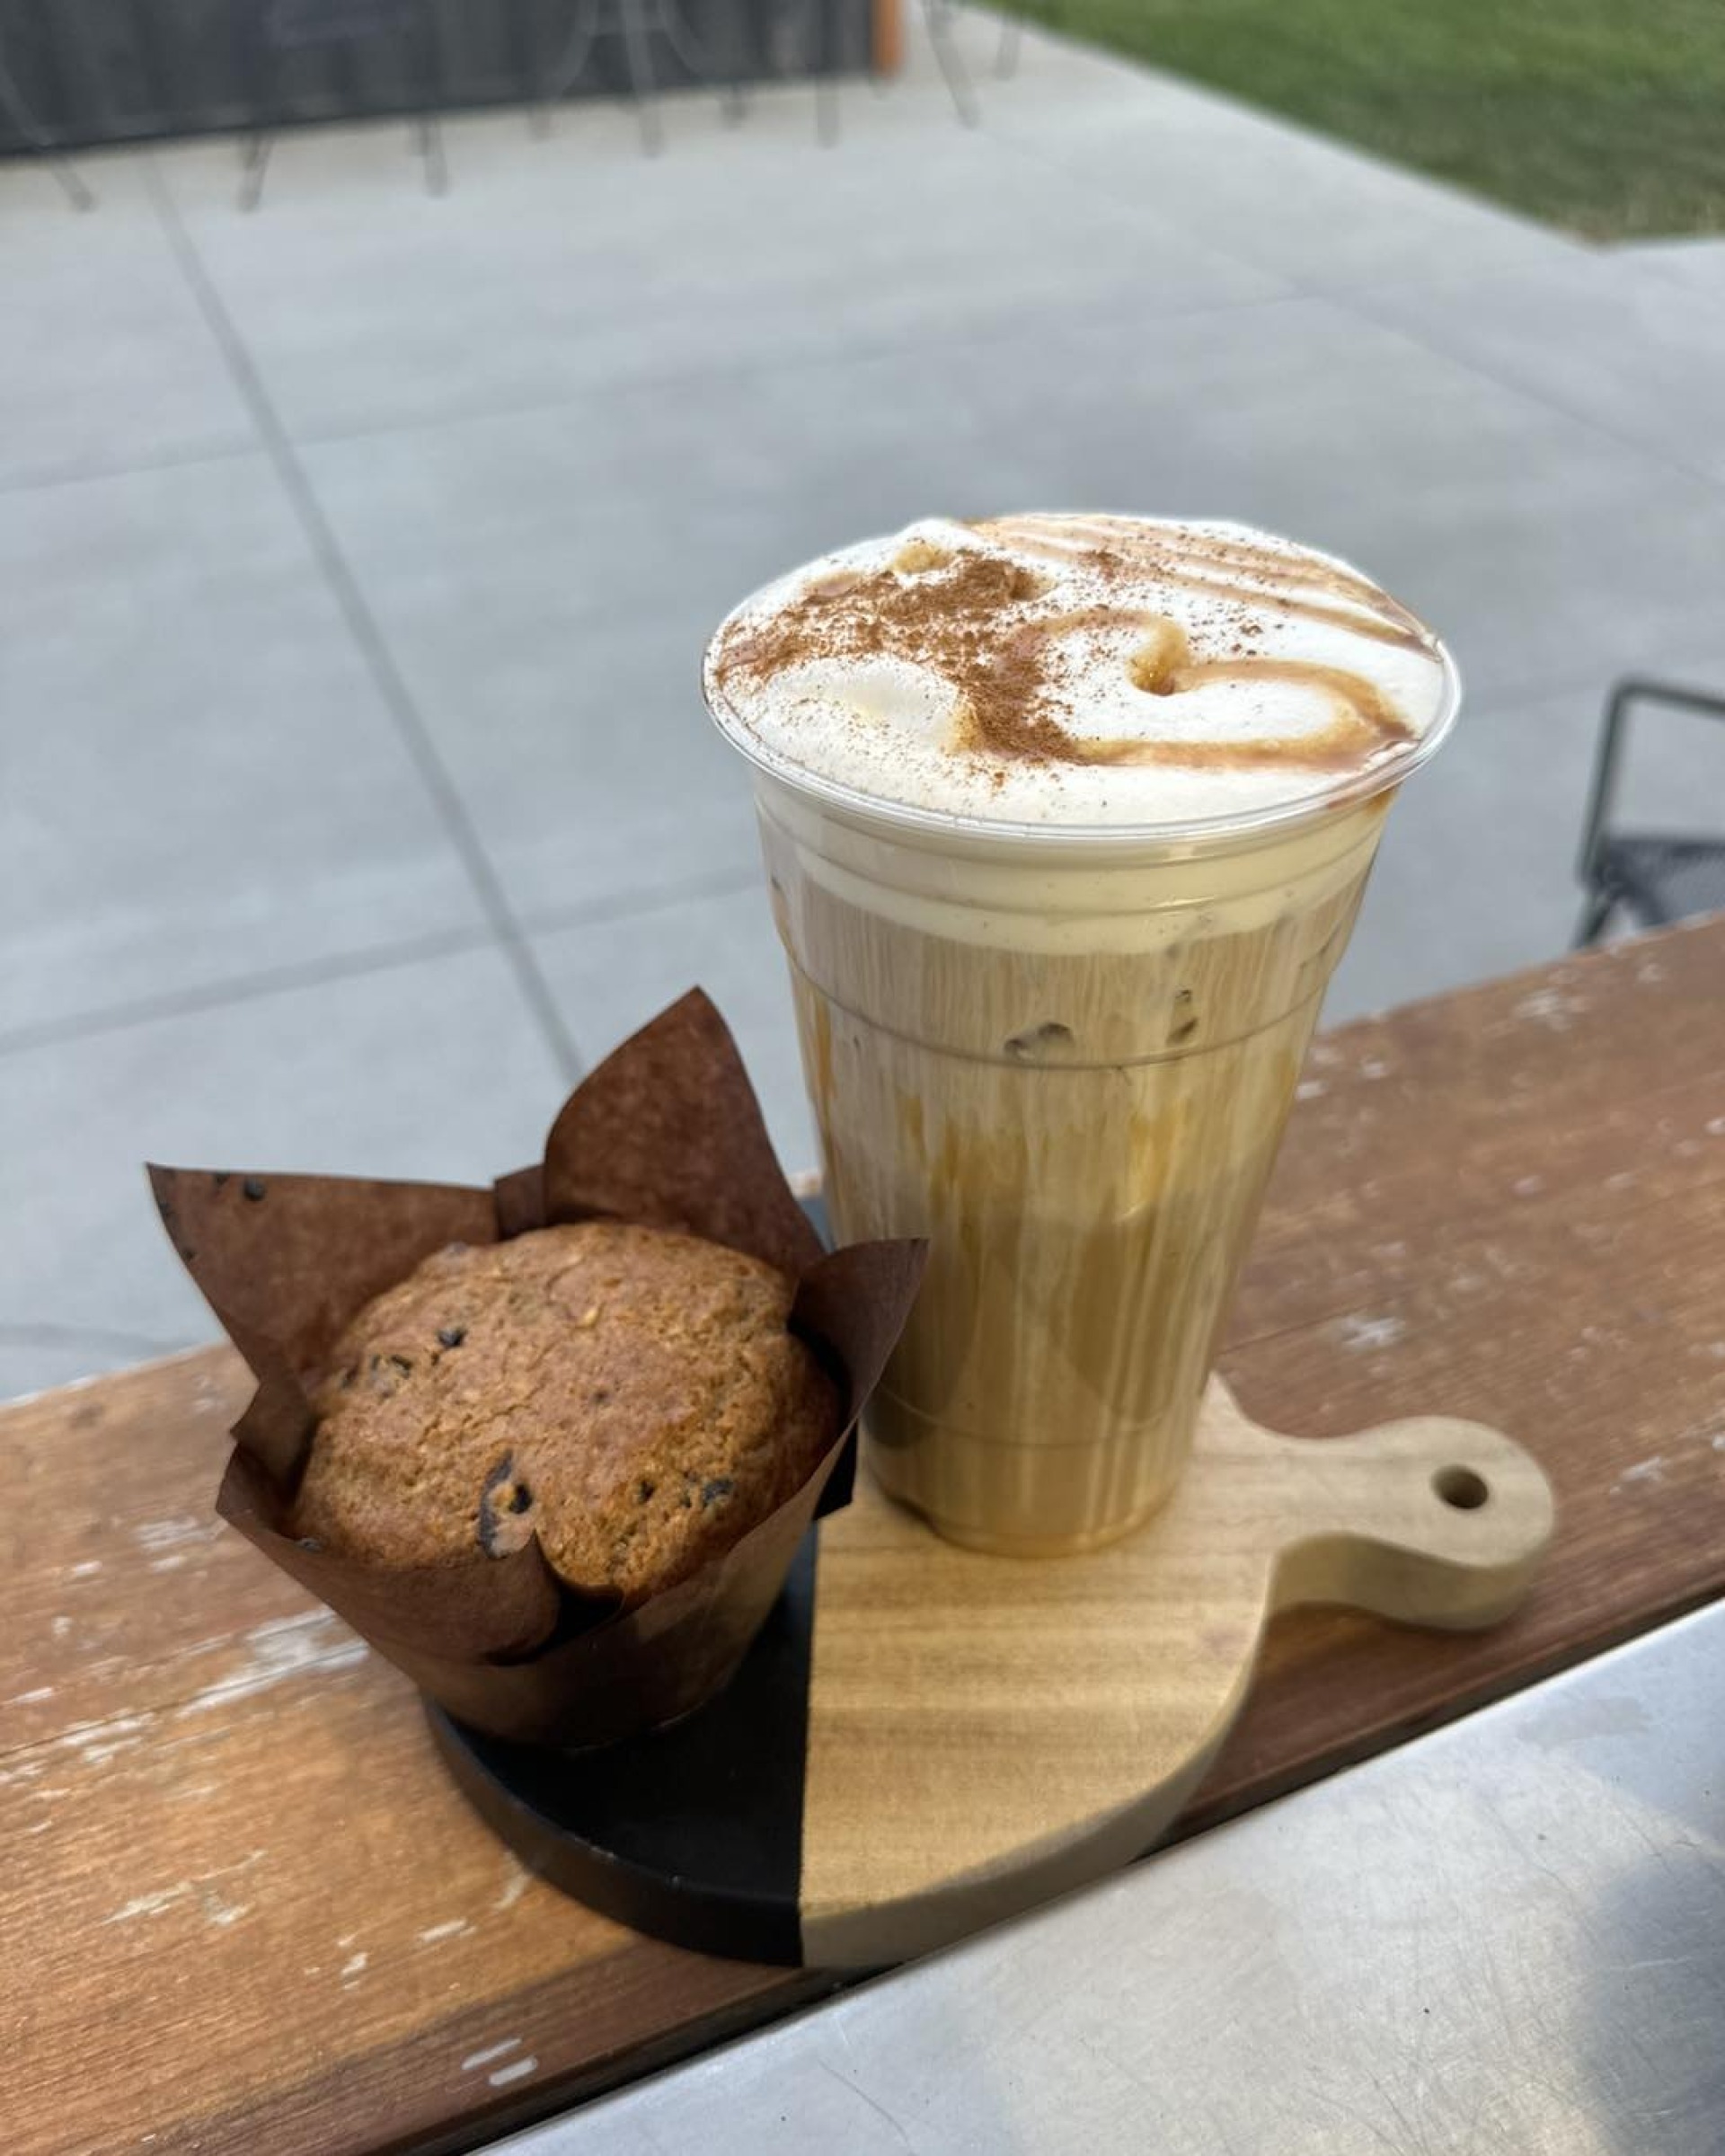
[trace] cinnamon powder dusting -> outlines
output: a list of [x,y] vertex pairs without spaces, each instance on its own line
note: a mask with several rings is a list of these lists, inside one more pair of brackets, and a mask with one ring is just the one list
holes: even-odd
[[947,555],[924,542],[912,542],[891,564],[871,572],[844,572],[815,581],[759,628],[738,632],[721,652],[720,678],[737,673],[767,678],[806,662],[894,657],[926,667],[959,688],[962,709],[959,747],[989,750],[999,755],[1043,761],[1075,758],[1080,747],[1046,707],[1047,641],[1043,626],[1003,623],[1003,612],[1037,599],[1044,588],[1041,578],[1021,564],[969,550]]
[[[1262,656],[1253,648],[1264,627],[1249,611],[1230,620],[1213,654],[1193,655],[1184,628],[1164,614],[1107,603],[1061,612],[1032,611],[1057,580],[1020,561],[915,537],[877,570],[838,570],[811,581],[763,620],[736,622],[717,651],[717,679],[765,681],[805,664],[895,658],[925,670],[955,689],[959,708],[950,747],[1011,762],[1209,766],[1290,764],[1343,769],[1412,736],[1413,729],[1369,679],[1340,667]],[[1053,662],[1061,636],[1092,629],[1128,632],[1137,641],[1127,675],[1145,694],[1168,697],[1208,681],[1259,679],[1322,691],[1335,714],[1328,725],[1285,738],[1097,739],[1075,733]],[[1039,545],[1031,521],[1004,519],[978,530],[1068,563],[1073,557],[1115,590],[1153,565],[1160,579],[1214,599],[1239,594],[1224,580],[1248,550],[1188,534],[1190,559],[1157,547],[1153,561],[1123,558],[1112,519],[1078,525],[1064,545]],[[1349,573],[1298,570],[1277,561],[1291,589],[1251,599],[1259,609],[1338,620],[1338,602],[1383,602],[1349,624],[1385,641],[1415,643],[1424,632],[1384,593]],[[1252,549],[1250,566],[1261,570],[1268,558]]]

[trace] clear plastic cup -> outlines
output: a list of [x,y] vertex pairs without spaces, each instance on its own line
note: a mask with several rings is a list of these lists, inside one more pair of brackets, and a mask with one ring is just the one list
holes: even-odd
[[1271,811],[1173,827],[1006,826],[892,806],[803,771],[761,744],[708,681],[714,718],[751,762],[775,921],[791,965],[804,1067],[820,1134],[827,1204],[841,1239],[924,1233],[931,1241],[924,1287],[865,1419],[866,1454],[883,1486],[955,1542],[1017,1555],[1075,1553],[1127,1533],[1165,1501],[1184,1467],[1221,1321],[1254,1224],[1323,994],[1349,934],[1394,789],[1446,733],[1460,697],[1454,666],[1443,653],[1444,708],[1391,771],[1314,778],[1314,793]]

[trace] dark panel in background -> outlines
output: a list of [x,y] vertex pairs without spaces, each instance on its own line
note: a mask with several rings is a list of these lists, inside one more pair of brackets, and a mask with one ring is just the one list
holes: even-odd
[[[234,128],[261,123],[270,84],[279,105],[273,118],[288,123],[398,112],[418,103],[417,86],[429,41],[437,106],[445,110],[529,102],[545,66],[561,51],[575,16],[575,0],[426,0],[410,8],[400,31],[276,49],[266,63],[261,28],[271,0],[0,0],[0,59],[31,114],[64,147]],[[868,65],[871,0],[684,0],[683,16],[712,60],[714,84],[734,75],[748,82],[861,70]],[[380,0],[295,0],[289,14],[309,37],[330,21],[369,24]],[[576,95],[618,94],[627,88],[620,39],[597,39]],[[652,39],[653,72],[661,88],[686,87],[694,78],[663,38]],[[0,155],[29,146],[9,114],[0,106]]]

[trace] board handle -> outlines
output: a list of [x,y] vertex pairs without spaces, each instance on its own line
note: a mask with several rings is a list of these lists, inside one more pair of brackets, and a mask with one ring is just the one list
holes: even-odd
[[1285,1477],[1289,1521],[1272,1586],[1273,1606],[1335,1603],[1420,1626],[1470,1630],[1497,1622],[1522,1602],[1552,1532],[1555,1502],[1544,1471],[1522,1447],[1503,1434],[1476,1422],[1431,1416],[1408,1418],[1340,1439],[1298,1440],[1265,1433]]

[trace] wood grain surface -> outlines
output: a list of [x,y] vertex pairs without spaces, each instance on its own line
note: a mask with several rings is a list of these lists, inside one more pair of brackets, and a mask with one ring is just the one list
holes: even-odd
[[[866,1969],[922,1954],[1107,1874],[1162,1840],[1242,1710],[1263,1629],[1272,1611],[1310,1604],[1367,1610],[1405,1622],[1463,1630],[1499,1621],[1524,1600],[1553,1529],[1549,1482],[1526,1450],[1481,1424],[1422,1416],[1322,1442],[1286,1438],[1251,1422],[1219,1380],[1209,1383],[1189,1466],[1172,1498],[1141,1531],[1099,1550],[1053,1560],[986,1555],[943,1542],[862,1476],[852,1504],[821,1524],[809,1697],[799,1912],[805,1962]],[[1441,1494],[1459,1478],[1482,1501],[1457,1507]]]
[[[817,1995],[821,1979],[690,1956],[626,1934],[525,1877],[469,1816],[438,1769],[407,1686],[209,1514],[245,1375],[229,1350],[214,1349],[18,1404],[0,1417],[6,1503],[0,1515],[0,1926],[1,2112],[8,2156],[128,2149],[293,2156],[462,2146]],[[1725,1584],[1725,922],[1714,920],[1349,1028],[1317,1042],[1222,1365],[1250,1414],[1279,1429],[1329,1435],[1407,1414],[1453,1413],[1508,1429],[1540,1458],[1558,1489],[1557,1537],[1526,1608],[1499,1630],[1459,1639],[1310,1611],[1276,1621],[1253,1698],[1188,1817],[1206,1822],[1295,1785],[1718,1594]]]

